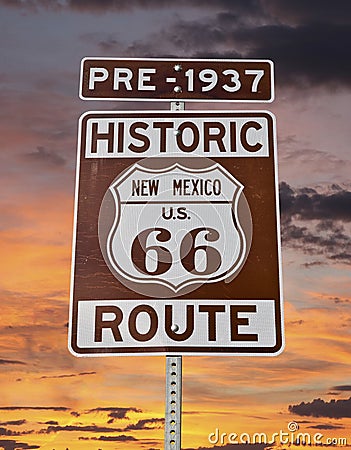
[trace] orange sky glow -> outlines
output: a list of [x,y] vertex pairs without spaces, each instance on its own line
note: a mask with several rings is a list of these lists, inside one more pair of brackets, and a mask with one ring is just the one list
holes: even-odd
[[[165,356],[125,356],[75,357],[68,351],[68,330],[78,118],[87,110],[169,109],[169,104],[106,102],[84,102],[78,98],[80,60],[87,56],[115,57],[256,58],[273,59],[276,70],[276,100],[271,104],[230,105],[186,104],[188,110],[272,110],[277,118],[284,300],[285,350],[276,357],[183,356],[182,450],[241,449],[241,443],[258,444],[244,447],[250,450],[302,448],[294,442],[297,432],[322,435],[320,443],[333,448],[351,448],[351,376],[350,357],[351,311],[351,208],[349,107],[351,100],[349,59],[341,49],[350,39],[350,2],[335,0],[332,7],[325,2],[291,2],[287,0],[223,1],[178,0],[177,6],[160,0],[140,1],[13,0],[0,0],[0,95],[2,107],[0,113],[0,237],[2,256],[0,260],[1,323],[0,328],[0,450],[42,449],[47,450],[156,450],[164,448]],[[268,440],[278,433],[288,433],[289,442],[254,442],[254,433],[265,433]],[[326,48],[333,68],[326,66]],[[293,436],[289,427],[297,426]]]

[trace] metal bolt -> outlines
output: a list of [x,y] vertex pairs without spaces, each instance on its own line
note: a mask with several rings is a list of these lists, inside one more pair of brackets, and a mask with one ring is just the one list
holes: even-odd
[[179,85],[174,87],[174,92],[179,93],[183,92],[182,91],[181,85],[180,87]]
[[[174,323],[171,327],[171,329],[173,332],[177,332],[179,330],[179,326],[175,324]],[[180,133],[180,131],[178,130],[176,131],[179,131],[179,135]]]
[[176,64],[174,65],[174,69],[176,72],[180,72],[182,70],[182,66],[180,64]]

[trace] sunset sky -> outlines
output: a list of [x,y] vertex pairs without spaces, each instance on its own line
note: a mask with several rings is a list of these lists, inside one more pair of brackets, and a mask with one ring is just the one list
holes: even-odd
[[[183,414],[182,449],[212,449],[208,436],[217,429],[224,433],[286,433],[289,422],[296,422],[301,432],[345,439],[351,448],[351,276],[351,169],[350,152],[351,58],[351,3],[346,0],[211,0],[174,0],[0,0],[0,168],[1,312],[0,341],[0,449],[90,450],[135,449],[154,450],[163,448],[165,356],[77,358],[68,352],[69,294],[78,118],[87,110],[170,109],[167,103],[88,102],[78,99],[80,60],[86,56],[109,57],[255,58],[272,60],[275,64],[276,98],[272,104],[227,104],[186,103],[186,110],[270,110],[277,120],[286,347],[281,355],[273,357],[187,356],[183,358]],[[238,449],[224,440],[214,448]],[[263,446],[252,446],[252,450],[263,450]]]

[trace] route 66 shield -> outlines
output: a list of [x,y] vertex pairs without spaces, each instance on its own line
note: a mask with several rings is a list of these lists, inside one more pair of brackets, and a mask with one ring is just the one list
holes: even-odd
[[171,297],[194,289],[202,284],[232,279],[238,274],[246,259],[251,242],[250,231],[251,221],[242,220],[242,211],[250,213],[245,198],[243,184],[218,163],[212,163],[208,166],[199,168],[187,161],[171,163],[161,168],[137,163],[131,166],[114,180],[106,193],[99,215],[99,234],[100,246],[106,263],[115,277],[122,282],[142,294],[152,296],[156,293],[162,297]]

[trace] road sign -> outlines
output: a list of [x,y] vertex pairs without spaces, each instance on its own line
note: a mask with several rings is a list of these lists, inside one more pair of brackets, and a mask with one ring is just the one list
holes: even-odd
[[138,100],[159,101],[182,100],[196,101],[267,102],[273,101],[274,97],[273,63],[269,60],[189,59],[143,59],[105,58],[89,57],[83,59],[81,63],[80,95],[81,99],[98,100]]
[[75,235],[73,250],[70,331],[71,352],[79,356],[141,354],[202,354],[271,355],[279,353],[282,347],[279,227],[274,116],[268,112],[218,111],[141,111],[135,112],[88,112],[80,118],[75,207]]

